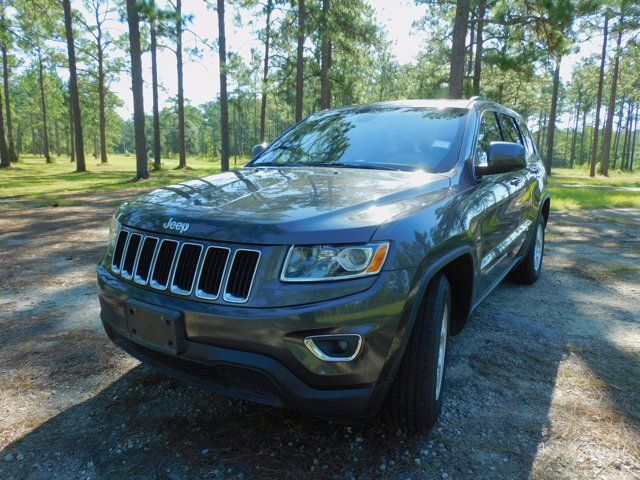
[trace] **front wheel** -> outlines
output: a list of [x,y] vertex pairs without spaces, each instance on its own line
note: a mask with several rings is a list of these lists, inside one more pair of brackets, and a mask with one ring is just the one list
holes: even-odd
[[511,271],[510,278],[515,282],[523,284],[532,284],[536,282],[539,277],[541,272],[545,241],[545,223],[543,217],[540,216],[535,226],[534,237],[529,247],[527,254],[517,266]]
[[451,308],[451,296],[449,282],[444,275],[440,274],[432,279],[427,290],[425,299],[419,311],[399,369],[388,394],[383,408],[385,417],[395,428],[411,434],[430,429],[434,424],[441,409]]

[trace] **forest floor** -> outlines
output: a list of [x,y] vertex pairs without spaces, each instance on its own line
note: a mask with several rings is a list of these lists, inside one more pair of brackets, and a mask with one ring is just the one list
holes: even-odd
[[399,435],[381,422],[367,427],[349,427],[223,397],[177,382],[138,363],[110,343],[100,326],[94,267],[107,242],[109,218],[115,206],[132,192],[114,192],[95,195],[68,195],[69,205],[37,207],[27,200],[0,206],[0,478],[109,478],[334,478],[603,478],[640,479],[640,208],[551,213],[543,275],[533,287],[503,284],[482,304],[462,333],[451,339],[445,399],[441,416],[433,432],[415,437]]

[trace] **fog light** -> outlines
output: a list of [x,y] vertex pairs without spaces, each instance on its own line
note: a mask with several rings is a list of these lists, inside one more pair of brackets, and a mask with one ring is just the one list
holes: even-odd
[[331,362],[350,361],[356,358],[361,348],[362,342],[362,337],[357,334],[346,334],[342,335],[319,335],[306,337],[304,342],[307,347],[315,356],[324,361]]

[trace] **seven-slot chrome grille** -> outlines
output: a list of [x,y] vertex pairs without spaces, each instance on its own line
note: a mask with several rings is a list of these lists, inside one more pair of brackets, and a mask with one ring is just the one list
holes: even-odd
[[162,238],[153,234],[143,234],[123,228],[119,233],[111,259],[111,271],[124,279],[160,291],[169,291],[174,294],[184,296],[192,296],[206,300],[215,300],[221,297],[224,301],[232,303],[243,303],[248,300],[260,257],[260,251],[242,248],[235,249],[187,240],[178,240],[171,238]]

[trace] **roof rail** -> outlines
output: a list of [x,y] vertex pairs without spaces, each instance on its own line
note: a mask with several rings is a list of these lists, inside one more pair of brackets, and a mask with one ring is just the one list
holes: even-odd
[[469,99],[470,101],[483,100],[487,100],[484,96],[476,95],[478,96],[473,96]]

